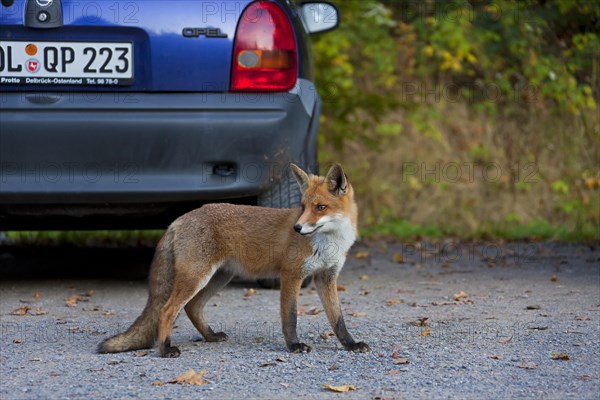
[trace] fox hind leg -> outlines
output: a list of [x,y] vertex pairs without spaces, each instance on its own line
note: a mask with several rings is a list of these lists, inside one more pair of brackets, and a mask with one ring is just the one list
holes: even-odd
[[207,284],[186,304],[185,309],[187,315],[195,327],[202,335],[207,342],[213,342],[226,341],[228,337],[224,332],[214,332],[207,322],[204,317],[204,308],[209,299],[212,297],[228,284],[233,277],[234,274],[222,268],[215,273]]
[[173,323],[183,307],[207,284],[218,267],[206,268],[209,266],[198,266],[200,267],[175,268],[175,273],[172,292],[167,302],[160,311],[158,331],[157,348],[160,356],[172,358],[180,356],[179,348],[171,346],[171,334]]

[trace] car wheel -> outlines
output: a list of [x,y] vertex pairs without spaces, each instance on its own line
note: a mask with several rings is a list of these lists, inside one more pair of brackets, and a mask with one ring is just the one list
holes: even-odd
[[301,194],[297,183],[292,177],[285,176],[277,183],[271,186],[270,188],[259,195],[257,201],[257,206],[276,208],[291,208],[300,207],[301,203]]

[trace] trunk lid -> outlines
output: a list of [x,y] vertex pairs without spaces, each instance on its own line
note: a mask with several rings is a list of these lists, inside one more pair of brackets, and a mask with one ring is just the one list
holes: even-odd
[[[228,1],[195,1],[177,0],[129,2],[123,1],[53,0],[21,0],[8,7],[0,5],[0,45],[0,86],[3,91],[84,91],[181,92],[220,92],[229,90],[234,36],[240,16],[251,0]],[[39,21],[45,18],[52,23],[57,22],[39,14],[50,9],[50,18],[56,18],[57,9],[62,15],[57,28],[39,28],[45,23]]]

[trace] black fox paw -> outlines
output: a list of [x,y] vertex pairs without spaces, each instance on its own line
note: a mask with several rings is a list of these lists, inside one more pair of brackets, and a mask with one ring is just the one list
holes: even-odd
[[370,352],[371,350],[369,346],[366,343],[362,342],[357,342],[346,346],[346,350],[355,352],[359,353],[363,353]]
[[293,353],[307,353],[311,352],[312,348],[309,346],[303,343],[296,343],[292,344],[288,347],[290,352]]
[[228,340],[228,336],[226,333],[222,332],[217,332],[213,334],[213,335],[205,337],[205,341],[208,342],[223,342]]
[[166,358],[175,358],[179,357],[181,353],[179,349],[176,347],[166,347],[161,353],[161,357]]

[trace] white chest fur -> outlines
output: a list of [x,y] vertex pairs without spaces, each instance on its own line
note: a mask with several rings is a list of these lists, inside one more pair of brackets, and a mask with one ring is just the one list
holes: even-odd
[[311,274],[320,270],[333,268],[338,272],[343,267],[346,257],[348,251],[356,239],[355,229],[348,217],[338,215],[330,219],[327,224],[327,229],[317,232],[312,238],[313,253],[305,260],[303,269],[306,274]]

